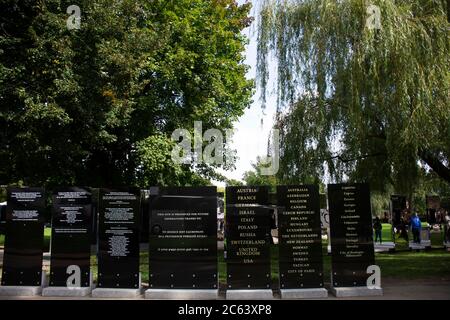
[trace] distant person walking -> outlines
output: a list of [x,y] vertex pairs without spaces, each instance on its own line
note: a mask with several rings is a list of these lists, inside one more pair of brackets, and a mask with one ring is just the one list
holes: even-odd
[[412,217],[411,216],[411,221],[410,221],[412,233],[413,235],[414,243],[419,243],[420,245],[421,239],[420,235],[421,231],[421,221],[417,214],[418,213],[414,213]]
[[382,242],[382,225],[380,220],[379,217],[376,217],[375,220],[373,227],[374,227],[375,233],[375,242],[377,242],[379,238],[379,243],[381,244]]

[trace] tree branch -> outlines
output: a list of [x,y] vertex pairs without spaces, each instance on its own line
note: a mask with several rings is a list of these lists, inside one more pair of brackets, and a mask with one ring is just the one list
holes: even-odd
[[450,168],[449,168],[442,163],[439,159],[430,152],[422,149],[418,151],[418,155],[436,174],[443,179],[449,183],[450,183]]
[[375,157],[387,155],[385,153],[377,152],[378,153],[366,154],[358,157],[347,159],[343,158],[342,155],[338,155],[330,157],[331,158],[321,159],[321,161],[323,161],[337,159],[344,163],[353,162],[359,160],[365,159],[371,157]]

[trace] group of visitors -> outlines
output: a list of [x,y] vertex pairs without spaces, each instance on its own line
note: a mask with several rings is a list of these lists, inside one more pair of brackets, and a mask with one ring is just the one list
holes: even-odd
[[[421,243],[421,234],[422,224],[420,219],[417,213],[413,213],[409,219],[408,219],[407,215],[402,215],[401,220],[400,218],[400,223],[397,228],[397,233],[399,234],[399,238],[405,239],[405,241],[409,242],[408,230],[410,226],[413,237],[413,243]],[[376,216],[373,226],[375,233],[375,242],[382,243],[382,223],[380,218]]]
[[407,242],[409,242],[409,238],[408,231],[410,227],[413,237],[413,242],[420,244],[421,242],[421,235],[422,223],[417,213],[415,212],[410,216],[406,209],[400,218],[400,222],[397,228],[397,232],[399,238],[403,238]]
[[[405,210],[402,214],[398,223],[395,228],[396,233],[399,239],[402,238],[407,242],[409,242],[409,236],[408,232],[410,229],[413,237],[413,242],[420,244],[421,241],[422,222],[416,211],[411,215]],[[445,242],[450,243],[450,213],[446,211],[442,212],[442,217],[441,222],[444,227]],[[373,223],[373,227],[375,235],[375,242],[382,243],[382,219],[376,217]]]
[[448,216],[450,214],[443,208],[441,208],[435,212],[435,216],[436,224],[440,225],[438,226],[445,225],[446,225]]

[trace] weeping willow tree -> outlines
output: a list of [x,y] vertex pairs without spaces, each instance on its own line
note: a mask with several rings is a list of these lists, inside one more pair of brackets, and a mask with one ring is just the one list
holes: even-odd
[[[384,191],[387,186],[392,186],[398,191],[411,194],[423,170],[432,170],[441,178],[450,183],[450,118],[449,91],[450,83],[449,26],[446,0],[341,0],[314,0],[292,1],[275,0],[264,2],[259,10],[257,79],[265,100],[271,77],[272,62],[276,61],[278,102],[276,126],[280,129],[281,143],[279,179],[284,182],[306,182],[330,176],[334,180],[365,181],[370,182],[374,190]],[[373,4],[378,7],[380,15],[376,17]],[[372,24],[378,18],[381,25]]]

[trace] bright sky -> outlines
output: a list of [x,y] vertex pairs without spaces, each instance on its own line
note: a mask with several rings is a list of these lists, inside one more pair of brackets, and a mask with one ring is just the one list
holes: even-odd
[[[276,108],[276,95],[272,94],[267,97],[266,108],[262,111],[260,99],[260,92],[256,91],[251,107],[245,111],[245,113],[235,124],[235,129],[232,143],[230,144],[232,148],[236,150],[238,159],[235,164],[236,168],[234,171],[229,171],[219,170],[219,172],[229,178],[241,180],[244,172],[252,169],[251,163],[256,163],[256,156],[263,156],[267,154],[267,144],[270,131],[272,129]],[[243,31],[245,35],[249,38],[249,44],[246,48],[246,64],[250,66],[247,76],[249,78],[254,79],[256,75],[256,57],[257,53],[256,44],[257,33],[256,28],[256,20],[252,25]],[[273,81],[270,82],[269,88],[273,87]],[[241,5],[246,0],[238,0]],[[254,9],[251,14],[255,16]],[[223,183],[217,183],[217,185],[223,185]]]

